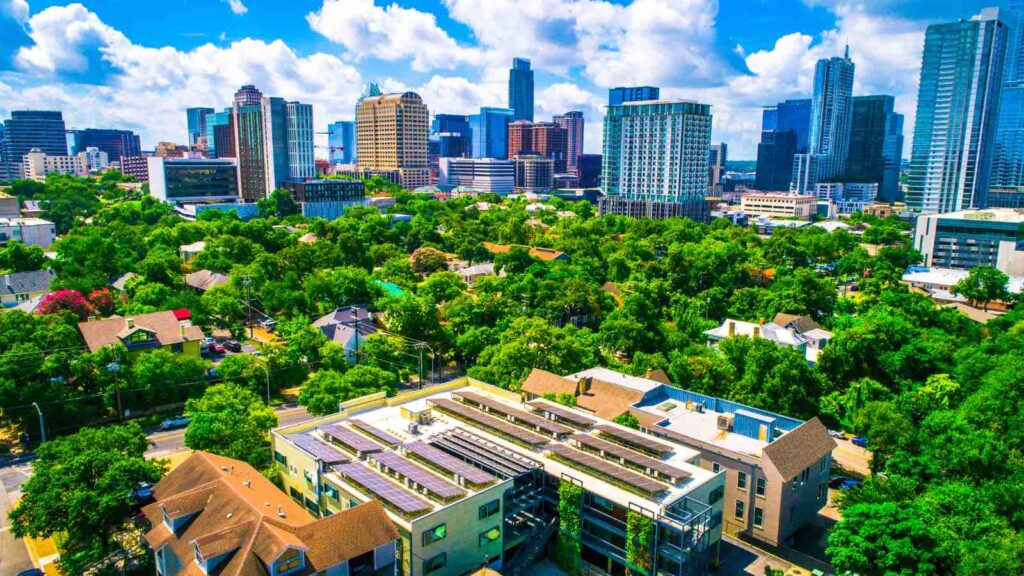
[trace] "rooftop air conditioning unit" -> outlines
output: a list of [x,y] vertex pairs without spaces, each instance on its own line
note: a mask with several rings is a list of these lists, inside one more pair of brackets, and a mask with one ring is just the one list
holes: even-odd
[[717,428],[721,430],[727,431],[731,431],[733,427],[734,419],[734,415],[728,414],[720,414],[717,419]]

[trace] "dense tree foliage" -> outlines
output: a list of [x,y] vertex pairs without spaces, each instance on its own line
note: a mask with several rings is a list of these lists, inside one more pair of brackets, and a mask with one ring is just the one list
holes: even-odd
[[218,384],[207,389],[201,398],[187,400],[184,413],[191,419],[185,434],[185,446],[195,450],[203,450],[244,461],[257,468],[265,468],[270,462],[270,444],[268,431],[277,424],[277,418],[272,409],[264,404],[258,395],[235,384]]

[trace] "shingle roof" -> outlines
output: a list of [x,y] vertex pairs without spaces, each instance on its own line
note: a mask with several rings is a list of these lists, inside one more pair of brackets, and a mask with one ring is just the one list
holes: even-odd
[[538,396],[542,396],[546,394],[562,394],[566,393],[575,394],[577,387],[576,383],[550,372],[540,369],[534,368],[522,384],[521,390]]
[[[548,262],[556,260],[568,260],[568,255],[562,252],[548,248],[537,247],[516,245],[516,246],[527,249],[531,257]],[[493,254],[506,253],[510,251],[513,246],[498,244],[484,241],[483,245],[486,250]]]
[[789,480],[813,464],[817,462],[826,454],[832,451],[837,445],[836,441],[829,435],[826,428],[817,417],[815,417],[770,443],[763,449],[763,453],[772,463],[785,480]]
[[202,330],[197,326],[190,325],[182,327],[172,310],[132,316],[133,328],[129,328],[125,317],[116,316],[101,320],[95,320],[79,323],[78,327],[90,351],[94,352],[106,346],[120,342],[122,337],[133,331],[141,329],[154,333],[158,342],[163,346],[197,340],[204,338]]
[[644,396],[643,392],[596,379],[591,379],[586,391],[577,397],[577,406],[591,412],[604,419],[613,420],[625,412],[629,411],[630,406],[642,400]]
[[48,292],[55,274],[53,270],[40,270],[36,271],[20,272],[0,275],[0,293],[7,295],[15,295]]
[[361,306],[349,306],[336,309],[313,322],[312,326],[318,328],[328,340],[344,345],[347,345],[357,332],[363,337],[376,332],[372,317],[366,308]]
[[226,274],[215,272],[208,270],[202,270],[185,275],[185,282],[188,286],[201,291],[206,291],[214,287],[226,284],[230,282],[230,276]]

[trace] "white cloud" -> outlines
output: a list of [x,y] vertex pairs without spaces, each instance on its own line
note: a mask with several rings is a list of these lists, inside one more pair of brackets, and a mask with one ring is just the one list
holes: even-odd
[[52,73],[60,71],[83,72],[88,68],[88,60],[82,49],[88,47],[112,48],[116,46],[123,46],[129,43],[124,35],[104,23],[93,13],[80,4],[73,4],[66,6],[53,6],[33,15],[27,22],[30,37],[34,45],[20,48],[16,54],[15,61],[20,68]]
[[229,6],[232,12],[236,15],[242,15],[248,12],[248,9],[245,5],[242,0],[224,0]]
[[553,115],[573,111],[580,111],[584,113],[584,151],[589,154],[601,153],[602,144],[603,110],[607,98],[584,89],[575,83],[563,82],[548,86],[539,91],[536,96],[536,120],[550,120]]
[[5,16],[10,18],[23,25],[27,24],[29,17],[29,6],[26,0],[0,0],[0,16]]

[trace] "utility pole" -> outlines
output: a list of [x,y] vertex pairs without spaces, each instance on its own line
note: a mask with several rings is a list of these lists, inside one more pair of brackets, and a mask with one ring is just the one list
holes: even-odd
[[41,437],[41,442],[44,443],[46,442],[45,424],[42,412],[37,402],[32,402],[32,404],[35,408],[38,414],[40,427]]
[[246,288],[246,325],[248,326],[250,334],[249,338],[252,341],[254,329],[251,317],[251,277],[247,274],[242,282]]
[[118,374],[120,370],[120,365],[115,361],[107,365],[107,370],[114,374],[114,382],[115,388],[118,417],[119,420],[123,420],[123,415],[121,394],[119,384]]
[[265,365],[261,364],[256,364],[256,366],[264,371],[266,379],[266,401],[268,406],[272,405],[271,404],[270,385],[270,378],[268,369]]

